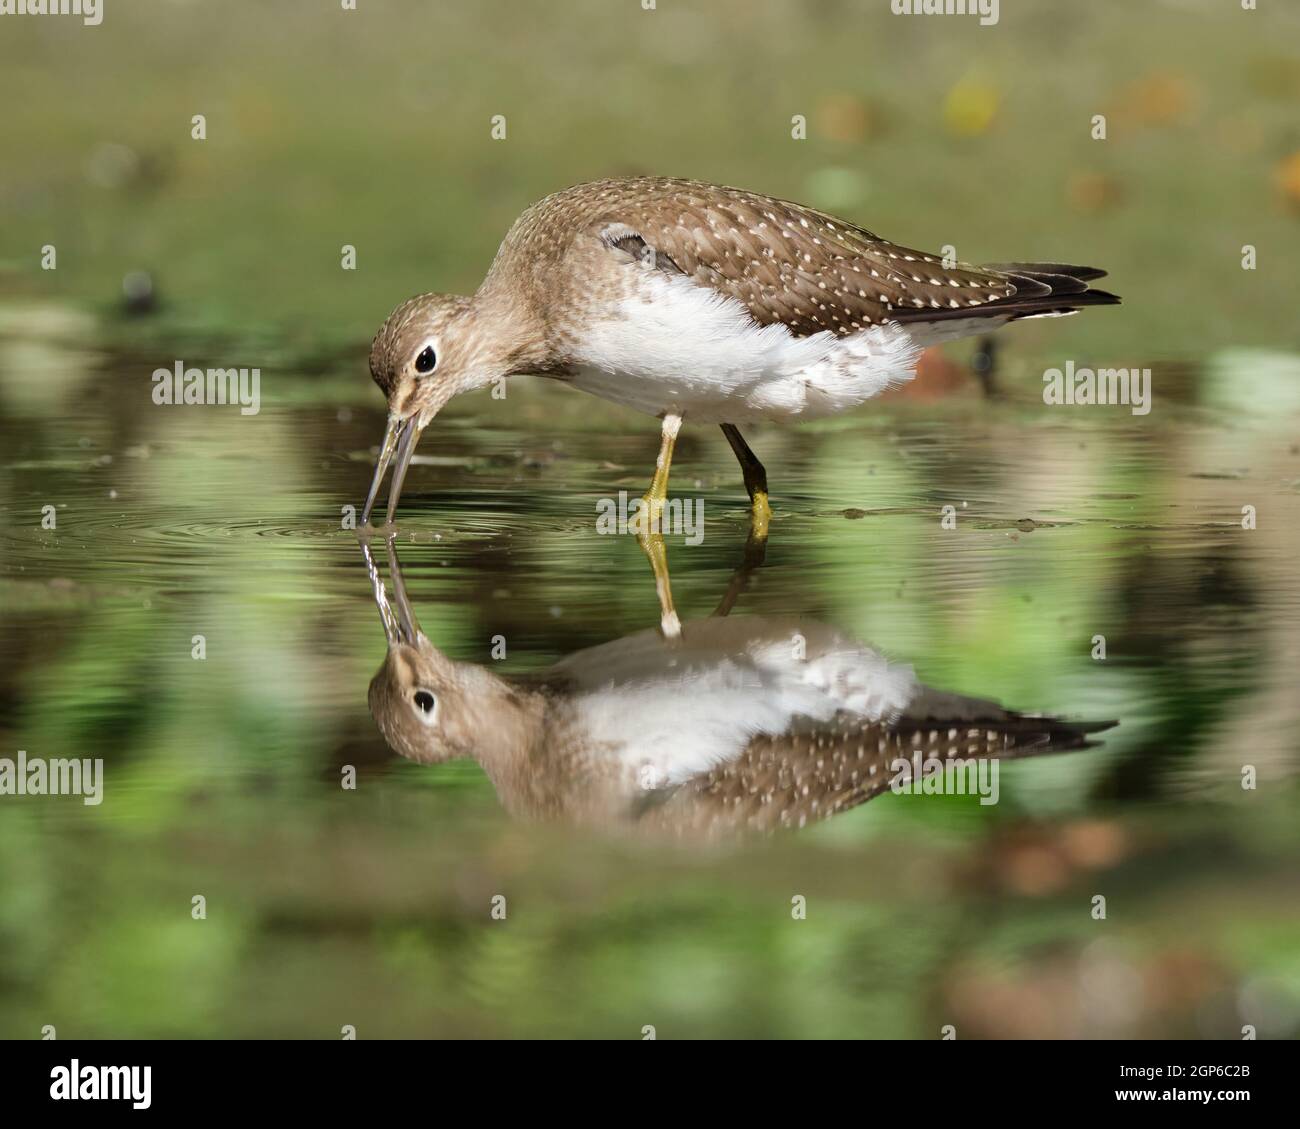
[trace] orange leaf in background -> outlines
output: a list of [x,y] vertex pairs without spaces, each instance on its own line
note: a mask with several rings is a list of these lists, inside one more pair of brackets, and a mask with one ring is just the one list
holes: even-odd
[[1074,822],[1061,830],[1061,844],[1068,858],[1074,865],[1089,868],[1101,868],[1115,865],[1126,854],[1126,840],[1122,829],[1117,823],[1100,820],[1082,820]]
[[1131,124],[1151,126],[1171,126],[1190,110],[1193,100],[1192,86],[1185,77],[1177,73],[1165,71],[1155,71],[1127,85],[1121,93],[1122,103],[1115,113],[1116,117]]
[[816,129],[821,136],[833,141],[849,143],[861,141],[881,134],[884,130],[884,121],[878,109],[864,99],[849,93],[837,93],[825,97],[818,103],[815,113]]
[[1282,159],[1277,166],[1275,172],[1275,179],[1285,205],[1300,214],[1300,150]]
[[1069,880],[1070,868],[1059,853],[1044,845],[1022,845],[1007,853],[1004,862],[1004,881],[1016,893],[1027,896],[1044,896],[1058,892],[1066,886]]
[[1071,174],[1067,186],[1067,201],[1075,211],[1083,213],[1094,213],[1109,209],[1118,203],[1123,195],[1119,182],[1112,177],[1100,173],[1086,172],[1076,172]]
[[953,361],[939,347],[930,347],[921,354],[916,369],[916,375],[912,380],[884,393],[880,399],[932,401],[975,386],[968,368]]

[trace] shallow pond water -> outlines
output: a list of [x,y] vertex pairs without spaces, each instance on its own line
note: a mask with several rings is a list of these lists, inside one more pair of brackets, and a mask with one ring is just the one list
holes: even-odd
[[[887,402],[831,423],[750,435],[771,479],[774,519],[763,559],[747,546],[747,506],[737,468],[717,428],[685,429],[674,463],[673,495],[703,502],[702,539],[668,536],[667,558],[686,651],[666,649],[652,573],[635,537],[597,533],[600,501],[644,490],[656,450],[655,424],[537,381],[457,405],[424,436],[391,541],[413,617],[432,649],[443,720],[459,709],[454,752],[504,742],[538,686],[566,701],[605,689],[546,731],[544,763],[418,762],[395,755],[372,715],[368,691],[388,652],[376,581],[395,631],[404,617],[383,538],[373,540],[371,563],[344,518],[366,489],[383,416],[357,365],[326,374],[276,373],[260,413],[148,405],[148,363],[10,337],[3,355],[0,756],[103,759],[103,798],[0,797],[0,1035],[256,1035],[334,1038],[349,1023],[364,1037],[505,1034],[874,1036],[1087,1035],[1293,1035],[1300,1031],[1300,873],[1297,862],[1300,461],[1293,416],[1259,415],[1200,391],[1138,420],[1123,409],[1047,410],[1032,395]],[[1066,726],[1051,739],[1069,750],[1016,759],[1016,740],[1041,741],[1048,722],[994,727],[1003,757],[996,804],[968,795],[878,795],[867,802],[820,760],[857,749],[922,685],[930,716],[957,718],[969,697],[1072,722],[1117,722],[1089,738]],[[800,637],[821,681],[865,701],[853,732],[802,697],[777,649]],[[706,779],[716,751],[784,733],[792,712],[804,720],[738,777]],[[650,762],[652,799],[592,779]]]

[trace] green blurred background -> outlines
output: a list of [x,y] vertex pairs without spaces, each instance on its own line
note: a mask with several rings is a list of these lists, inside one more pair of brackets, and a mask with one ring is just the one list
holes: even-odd
[[[106,2],[102,27],[49,17],[0,18],[0,501],[0,755],[104,757],[106,802],[0,797],[0,1036],[184,1036],[493,1035],[823,1036],[1084,1036],[1288,1037],[1300,1031],[1297,665],[1300,661],[1300,343],[1294,313],[1300,190],[1300,12],[1227,3],[1003,4],[1000,19],[891,16],[887,0],[528,4]],[[509,223],[533,199],[587,177],[646,172],[715,180],[806,201],[916,247],[954,246],[963,260],[1058,259],[1106,266],[1126,305],[1001,333],[994,398],[968,373],[969,343],[934,356],[909,392],[843,419],[750,437],[770,470],[776,514],[768,560],[735,614],[807,614],[859,636],[938,686],[1037,711],[1121,720],[1098,750],[1005,767],[999,806],[887,796],[797,837],[707,852],[509,822],[476,765],[413,766],[389,753],[366,711],[365,688],[385,649],[354,537],[339,529],[341,506],[361,500],[383,414],[363,358],[387,310],[414,291],[473,289]],[[469,396],[441,418],[409,480],[401,555],[425,631],[449,655],[486,662],[493,634],[508,637],[507,670],[530,670],[658,621],[653,584],[634,542],[593,536],[595,498],[643,488],[654,460],[654,423],[525,378],[501,401]],[[717,431],[687,428],[675,464],[675,490],[707,501],[704,545],[670,544],[674,591],[684,617],[708,614],[741,557],[746,518],[738,472]],[[1153,366],[1154,411],[1044,409],[1039,375],[1064,362]],[[153,406],[149,373],[184,363],[261,366],[263,412]],[[147,271],[155,298],[128,309],[123,277]],[[496,893],[511,901],[508,922],[487,917]],[[956,535],[938,527],[945,504],[960,509]],[[355,793],[337,787],[345,764],[361,772]],[[794,893],[809,898],[808,920],[790,920]],[[1241,789],[1242,764],[1258,767],[1259,789]],[[1112,907],[1105,923],[1088,914],[1098,892]],[[206,115],[207,141],[191,140],[191,115]],[[1096,633],[1108,637],[1107,662],[1089,658]],[[207,920],[190,919],[192,895],[208,897]]]

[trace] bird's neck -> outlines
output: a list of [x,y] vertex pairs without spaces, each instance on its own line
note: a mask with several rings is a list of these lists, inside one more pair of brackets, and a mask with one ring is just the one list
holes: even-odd
[[498,788],[527,770],[544,729],[545,703],[542,695],[477,664],[457,664],[467,706],[466,728],[467,750]]
[[553,367],[554,361],[547,324],[524,294],[490,275],[471,299],[470,313],[483,330],[482,339],[489,342],[492,353],[490,367],[505,376],[546,372]]
[[[547,685],[528,679],[501,678],[484,670],[492,686],[478,701],[480,724],[475,726],[476,738],[472,755],[491,782],[504,809],[517,818],[550,819],[610,806],[611,773],[599,770],[585,729]],[[623,796],[622,790],[615,790],[615,799]]]

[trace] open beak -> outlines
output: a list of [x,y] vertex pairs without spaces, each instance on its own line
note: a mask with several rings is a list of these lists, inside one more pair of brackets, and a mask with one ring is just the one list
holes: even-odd
[[423,428],[416,414],[403,419],[390,413],[372,481],[362,515],[361,526],[367,526],[384,476],[390,462],[396,461],[389,491],[386,520],[387,525],[392,523],[408,467]]

